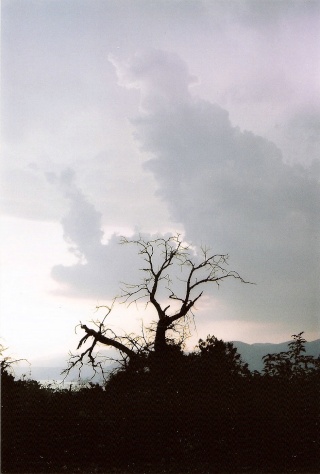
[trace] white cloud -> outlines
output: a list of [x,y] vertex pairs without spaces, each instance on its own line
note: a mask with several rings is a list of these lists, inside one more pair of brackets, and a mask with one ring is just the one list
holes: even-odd
[[128,63],[122,64],[115,59],[113,55],[109,55],[110,62],[115,66],[118,76],[119,84],[128,88],[138,89],[140,91],[141,103],[140,103],[142,111],[148,112],[149,109],[160,109],[184,103],[190,100],[188,89],[191,84],[196,84],[198,81],[196,77],[189,74],[187,66],[176,53],[166,53],[160,50],[150,50],[137,53]]

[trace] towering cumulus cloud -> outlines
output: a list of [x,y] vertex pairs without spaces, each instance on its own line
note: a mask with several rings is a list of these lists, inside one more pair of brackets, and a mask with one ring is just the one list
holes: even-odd
[[292,330],[316,328],[318,323],[319,305],[318,291],[320,263],[319,258],[320,189],[318,179],[312,171],[318,167],[307,168],[285,164],[280,151],[275,145],[266,139],[231,125],[227,111],[215,104],[194,97],[188,88],[196,79],[189,74],[186,64],[174,54],[154,51],[134,56],[130,62],[122,65],[111,59],[116,66],[120,84],[128,88],[135,87],[141,91],[141,113],[133,122],[138,140],[142,149],[150,155],[145,166],[154,174],[160,188],[159,193],[168,204],[173,220],[184,224],[186,237],[196,243],[206,243],[218,252],[228,252],[231,256],[232,266],[258,285],[241,290],[222,290],[232,305],[237,305],[238,317],[275,321],[280,318],[285,323],[291,322]]
[[140,89],[141,105],[141,109],[146,112],[153,111],[160,111],[164,109],[170,109],[176,105],[185,103],[190,100],[189,89],[190,85],[197,82],[197,78],[189,74],[187,66],[178,55],[156,50],[152,50],[138,54],[126,63],[120,63],[111,55],[109,55],[109,60],[115,67],[118,75],[119,85],[129,88]]

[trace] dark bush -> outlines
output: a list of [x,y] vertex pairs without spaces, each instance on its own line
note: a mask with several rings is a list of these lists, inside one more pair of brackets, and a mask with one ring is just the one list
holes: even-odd
[[56,390],[41,387],[37,382],[26,380],[16,381],[4,367],[2,371],[2,472],[22,473],[51,472],[244,472],[319,472],[320,446],[319,426],[320,416],[320,383],[318,371],[307,371],[304,376],[288,377],[280,374],[276,376],[250,373],[233,346],[209,336],[206,341],[200,341],[197,352],[185,354],[177,347],[168,352],[166,361],[161,361],[152,354],[140,365],[132,365],[112,375],[104,387],[95,385],[79,390]]

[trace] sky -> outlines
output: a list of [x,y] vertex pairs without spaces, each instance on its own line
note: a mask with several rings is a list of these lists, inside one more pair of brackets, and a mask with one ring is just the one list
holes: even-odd
[[[249,342],[283,342],[302,330],[309,341],[320,337],[319,307],[320,257],[320,160],[320,2],[309,0],[222,0],[62,0],[2,0],[2,80],[1,241],[1,340],[11,354],[42,366],[74,349],[82,332],[74,333],[77,324],[99,317],[95,306],[108,305],[119,292],[120,281],[139,282],[141,264],[134,247],[118,245],[121,234],[133,238],[142,233],[146,238],[178,232],[193,246],[207,245],[215,253],[229,253],[229,266],[255,285],[245,285],[227,279],[219,288],[207,288],[197,307],[193,343],[211,333],[222,339]],[[152,321],[154,314],[143,309],[118,305],[107,320],[114,330],[140,331],[141,320]]]

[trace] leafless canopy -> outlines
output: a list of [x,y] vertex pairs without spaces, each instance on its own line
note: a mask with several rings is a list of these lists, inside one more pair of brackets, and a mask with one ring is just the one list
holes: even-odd
[[102,368],[102,362],[98,360],[94,351],[98,343],[113,347],[118,350],[127,358],[132,359],[147,349],[163,355],[168,347],[167,330],[174,330],[194,312],[196,302],[200,299],[207,284],[215,284],[219,286],[222,281],[228,278],[238,279],[243,283],[249,283],[242,278],[238,272],[228,269],[228,255],[211,253],[210,249],[202,247],[196,252],[192,247],[182,241],[182,237],[178,234],[152,240],[145,240],[141,237],[135,241],[122,237],[121,245],[136,245],[144,263],[141,269],[143,277],[139,283],[124,283],[121,294],[117,300],[128,305],[140,302],[145,302],[146,306],[150,305],[155,309],[156,317],[153,341],[148,343],[146,338],[133,336],[118,337],[106,324],[105,320],[113,308],[107,308],[107,313],[103,320],[94,322],[96,329],[89,328],[86,324],[80,324],[85,333],[78,345],[78,350],[90,339],[91,345],[79,355],[71,357],[67,371],[77,365],[81,367],[88,360],[94,369]]

